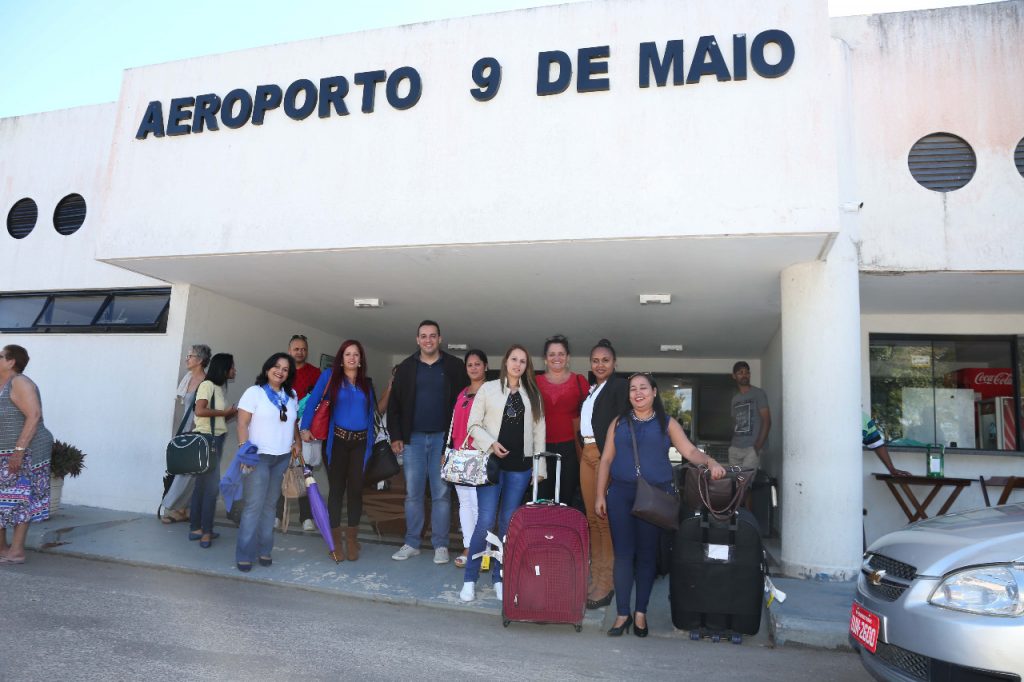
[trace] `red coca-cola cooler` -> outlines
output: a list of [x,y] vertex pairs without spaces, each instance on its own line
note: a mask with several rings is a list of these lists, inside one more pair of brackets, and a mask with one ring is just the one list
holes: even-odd
[[1016,450],[1016,434],[1014,414],[1014,401],[1012,397],[997,397],[976,402],[976,422],[978,430],[978,443],[980,448],[990,450]]
[[979,400],[985,400],[998,397],[1013,396],[1013,383],[1012,370],[1008,368],[963,368],[947,375],[947,386],[959,388],[969,388],[974,390]]

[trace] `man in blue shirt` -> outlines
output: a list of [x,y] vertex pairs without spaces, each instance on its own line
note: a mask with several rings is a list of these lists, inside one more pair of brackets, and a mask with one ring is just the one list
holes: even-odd
[[873,419],[867,414],[862,411],[862,442],[864,447],[873,451],[885,466],[891,475],[898,476],[909,476],[913,474],[903,470],[896,469],[893,464],[887,449],[884,436]]
[[406,486],[405,512],[407,528],[405,543],[391,558],[401,561],[420,554],[421,535],[423,531],[425,486],[429,483],[431,495],[431,542],[434,549],[434,563],[445,564],[449,559],[450,498],[448,484],[441,477],[441,459],[456,397],[469,382],[463,361],[440,350],[441,336],[438,322],[425,319],[418,327],[416,341],[419,350],[400,363],[395,373],[387,410],[389,430],[394,454],[402,454]]

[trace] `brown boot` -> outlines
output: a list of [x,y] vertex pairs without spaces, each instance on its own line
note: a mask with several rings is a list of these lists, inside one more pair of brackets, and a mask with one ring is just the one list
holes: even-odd
[[341,527],[336,527],[331,529],[331,533],[335,548],[335,552],[329,552],[329,556],[337,563],[344,562],[346,555],[346,541]]
[[360,545],[357,537],[358,527],[346,527],[346,534],[348,546],[347,551],[347,559],[350,561],[356,561],[359,557]]

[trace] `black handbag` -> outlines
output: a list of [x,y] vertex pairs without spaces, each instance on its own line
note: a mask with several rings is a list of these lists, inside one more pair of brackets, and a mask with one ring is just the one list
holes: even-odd
[[[401,469],[396,456],[391,448],[390,438],[387,430],[379,416],[375,414],[375,436],[376,440],[372,448],[370,456],[364,471],[364,486],[373,486],[380,482],[398,474]],[[382,432],[384,437],[380,438]]]
[[673,484],[671,493],[648,483],[641,473],[636,436],[631,417],[627,417],[633,448],[633,453],[637,476],[637,488],[635,500],[631,512],[635,516],[667,530],[677,530],[679,526],[679,513],[680,505],[679,496]]
[[[185,414],[174,437],[169,442],[166,449],[166,469],[168,474],[179,475],[187,474],[194,475],[201,475],[209,472],[217,462],[217,453],[213,434],[214,428],[214,417],[210,417],[211,426],[209,434],[194,432],[183,432],[187,421],[195,406],[195,398],[193,398],[193,405]],[[211,395],[210,409],[215,409],[215,400]]]

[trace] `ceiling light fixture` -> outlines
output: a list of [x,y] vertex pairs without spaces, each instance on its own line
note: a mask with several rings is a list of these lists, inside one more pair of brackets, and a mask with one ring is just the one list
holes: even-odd
[[383,304],[382,300],[378,298],[354,298],[354,306],[357,308],[380,308]]
[[447,346],[448,350],[464,351],[468,348],[467,344],[461,343],[448,343]]
[[660,352],[681,352],[684,350],[684,346],[680,344],[660,344]]
[[671,294],[639,294],[639,301],[641,305],[656,304],[671,304]]

